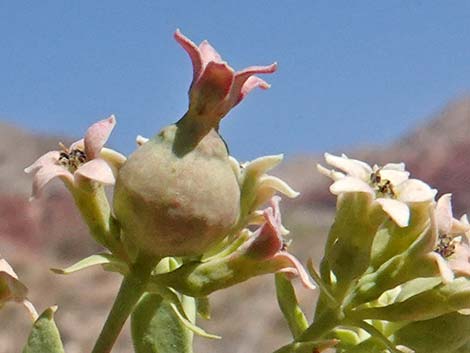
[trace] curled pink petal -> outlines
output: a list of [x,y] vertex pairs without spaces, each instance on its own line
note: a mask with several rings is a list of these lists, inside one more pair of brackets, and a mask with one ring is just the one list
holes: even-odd
[[204,65],[212,61],[214,62],[221,63],[222,59],[220,55],[210,44],[207,40],[204,40],[199,46],[199,51],[202,59],[203,65]]
[[451,194],[443,194],[439,199],[436,206],[435,211],[435,215],[439,230],[445,234],[451,231],[453,220],[453,215],[451,201]]
[[175,38],[179,44],[183,47],[190,57],[193,65],[193,80],[190,86],[189,94],[190,98],[189,111],[199,115],[203,114],[210,121],[209,126],[217,128],[220,120],[252,90],[256,87],[266,89],[270,87],[265,81],[252,75],[258,74],[273,73],[277,67],[276,63],[266,66],[251,66],[237,73],[225,62],[222,59],[218,52],[210,45],[208,41],[203,41],[198,47],[178,30],[175,33]]
[[31,173],[36,171],[39,169],[48,165],[55,165],[58,160],[60,155],[60,151],[50,151],[45,154],[37,159],[33,164],[28,167],[24,169],[25,173]]
[[111,132],[116,124],[116,118],[112,115],[106,119],[97,122],[90,126],[87,131],[85,135],[84,141],[85,147],[85,153],[88,160],[90,160],[98,157],[101,150],[108,139]]
[[70,145],[69,150],[79,149],[80,150],[84,151],[85,149],[85,143],[83,138],[74,142]]
[[175,40],[179,43],[188,54],[192,62],[193,68],[193,81],[195,81],[200,75],[203,68],[203,60],[199,48],[189,39],[181,33],[179,29],[177,29],[174,35]]
[[32,193],[31,199],[37,198],[40,194],[45,185],[55,177],[60,177],[66,182],[73,184],[73,175],[66,169],[59,165],[46,165],[48,166],[38,169],[35,175],[33,180]]
[[260,88],[265,90],[270,88],[272,86],[262,79],[256,76],[251,76],[243,85],[240,90],[240,92],[236,100],[235,101],[234,106],[236,105],[249,94],[252,90],[256,88]]
[[231,89],[233,81],[233,70],[227,65],[223,63],[210,62],[197,82],[195,86],[191,88],[190,96],[191,100],[190,105],[190,110],[197,114],[215,115],[216,118],[220,118],[227,113],[225,109],[221,110],[222,104],[224,99],[229,93]]
[[252,241],[250,243],[247,249],[247,254],[251,254],[250,255],[260,259],[267,259],[271,258],[280,251],[283,245],[282,239],[276,225],[274,221],[274,217],[272,208],[269,208],[264,211],[264,216],[267,220],[253,235]]
[[443,281],[443,283],[450,283],[454,278],[454,274],[448,262],[440,255],[435,252],[431,252],[426,255],[429,257],[436,263],[437,267]]
[[[298,276],[305,288],[310,289],[315,289],[316,287],[310,279],[310,278],[304,267],[296,257],[285,251],[281,251],[274,258],[282,259],[286,260],[291,266],[285,268],[282,272],[288,272],[293,273]],[[295,273],[290,270],[295,268]]]
[[451,269],[457,274],[468,276],[470,276],[470,246],[467,238],[464,236],[461,241],[456,243],[455,246],[454,254],[448,259],[448,263]]
[[94,159],[82,165],[76,170],[75,175],[81,176],[98,182],[104,184],[111,185],[115,183],[115,178],[111,168],[107,162],[102,159]]

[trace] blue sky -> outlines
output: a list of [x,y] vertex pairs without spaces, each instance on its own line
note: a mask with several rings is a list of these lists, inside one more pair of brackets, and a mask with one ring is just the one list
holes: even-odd
[[134,139],[137,134],[149,136],[181,117],[187,106],[187,90],[191,80],[192,70],[189,58],[172,38],[176,27],[195,42],[207,39],[235,69],[279,62],[279,72],[262,77],[273,85],[269,91],[254,91],[222,121],[221,132],[231,147],[232,154],[241,159],[250,159],[260,155],[284,152],[290,155],[302,153],[346,150],[352,146],[391,141],[443,106],[447,101],[470,92],[470,2],[466,1],[225,1],[42,1],[0,1],[0,118],[34,131],[80,136],[89,124],[114,113],[119,120],[110,144],[127,154],[134,149]]

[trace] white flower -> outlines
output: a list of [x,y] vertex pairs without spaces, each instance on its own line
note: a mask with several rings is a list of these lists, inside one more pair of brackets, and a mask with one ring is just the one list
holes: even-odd
[[381,207],[392,219],[398,226],[403,227],[408,225],[410,216],[409,203],[432,202],[438,190],[432,189],[425,183],[416,179],[409,179],[409,172],[405,171],[405,167],[404,163],[389,163],[382,167],[375,165],[372,167],[366,163],[361,161],[349,158],[344,154],[340,157],[325,153],[325,159],[327,163],[338,170],[332,169],[328,169],[320,165],[317,165],[318,170],[323,174],[331,178],[334,182],[330,187],[330,191],[336,195],[347,193],[361,192],[370,194],[374,201],[378,203]]

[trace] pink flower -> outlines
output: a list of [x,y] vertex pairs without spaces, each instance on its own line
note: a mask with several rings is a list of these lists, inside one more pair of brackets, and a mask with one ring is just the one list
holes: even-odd
[[451,201],[451,194],[444,194],[438,201],[435,210],[435,220],[437,231],[437,244],[433,249],[440,272],[445,282],[449,282],[457,275],[470,276],[470,244],[469,240],[470,226],[466,215],[462,216],[460,221],[453,217]]
[[193,114],[206,116],[206,118],[217,122],[224,116],[248,94],[252,90],[257,87],[264,89],[271,87],[265,81],[253,75],[257,74],[272,73],[277,69],[276,63],[266,66],[252,66],[240,71],[236,72],[225,62],[221,58],[215,49],[205,40],[198,47],[178,30],[174,34],[176,40],[186,51],[189,55],[193,66],[193,80],[190,87],[189,94],[190,99],[189,112]]
[[238,250],[243,252],[245,256],[262,261],[271,261],[278,262],[283,264],[281,272],[287,272],[299,276],[301,281],[304,286],[311,289],[315,288],[303,266],[297,258],[287,252],[287,245],[282,235],[286,232],[281,223],[281,215],[279,207],[279,203],[281,199],[278,195],[271,198],[271,206],[264,210],[263,214],[266,222],[260,226],[253,234],[251,239]]
[[102,149],[116,123],[115,117],[112,115],[108,118],[97,122],[90,126],[87,131],[84,138],[75,142],[68,148],[62,147],[63,151],[52,151],[48,152],[42,156],[30,166],[24,169],[26,173],[35,173],[33,182],[32,199],[37,197],[44,186],[55,177],[59,177],[63,181],[69,186],[75,186],[82,180],[92,180],[102,184],[114,184],[115,179],[111,165],[116,165],[122,163],[125,159],[125,157],[114,151],[107,149]]

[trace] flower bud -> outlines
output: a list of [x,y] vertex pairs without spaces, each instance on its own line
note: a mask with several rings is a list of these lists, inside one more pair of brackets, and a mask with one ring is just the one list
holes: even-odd
[[121,225],[125,238],[133,243],[139,249],[157,256],[175,256],[200,255],[225,237],[238,219],[240,199],[240,189],[229,160],[225,144],[216,131],[212,130],[200,139],[196,145],[192,145],[194,134],[185,134],[189,129],[182,125],[171,125],[136,150],[121,168],[116,183],[114,201],[114,212]]

